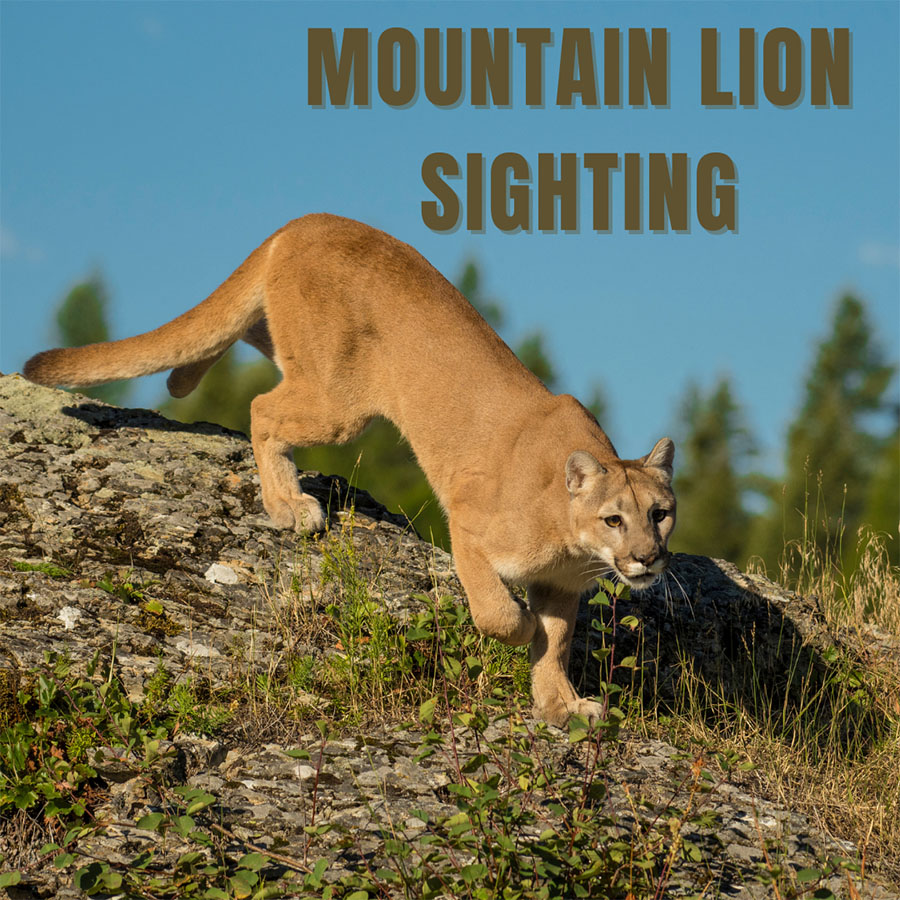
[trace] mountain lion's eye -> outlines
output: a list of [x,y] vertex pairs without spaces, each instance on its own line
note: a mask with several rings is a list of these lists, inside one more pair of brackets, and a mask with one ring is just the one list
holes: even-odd
[[656,508],[652,513],[652,517],[653,521],[658,523],[663,521],[669,514],[669,510],[662,508]]
[[608,526],[613,527],[618,527],[622,524],[622,520],[620,516],[616,515],[612,515],[605,518],[605,522]]

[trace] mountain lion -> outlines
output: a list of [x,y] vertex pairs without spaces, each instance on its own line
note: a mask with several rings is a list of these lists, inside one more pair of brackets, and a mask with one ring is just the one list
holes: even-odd
[[[280,384],[251,402],[251,435],[265,508],[276,526],[314,532],[326,524],[319,502],[301,491],[292,457],[293,447],[349,441],[379,414],[394,422],[408,441],[448,517],[455,565],[477,627],[484,633],[512,646],[531,642],[532,688],[536,714],[557,725],[575,713],[597,718],[601,706],[578,696],[566,673],[579,598],[599,574],[610,573],[638,590],[653,584],[668,565],[667,541],[675,524],[675,500],[670,486],[675,445],[664,437],[640,460],[621,460],[595,418],[572,396],[551,394],[520,361],[463,296],[411,247],[366,224],[318,213],[292,221],[265,241],[224,283],[199,305],[154,331],[124,340],[38,353],[25,364],[25,377],[44,385],[85,386],[172,369],[167,385],[174,397],[186,396],[216,359],[242,337],[272,359],[283,375]],[[527,605],[511,595],[508,585],[527,586]]]

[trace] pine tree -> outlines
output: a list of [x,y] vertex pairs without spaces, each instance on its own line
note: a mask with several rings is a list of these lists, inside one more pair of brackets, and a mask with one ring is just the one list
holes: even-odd
[[[65,347],[75,347],[109,340],[109,330],[107,322],[108,293],[101,274],[95,273],[87,279],[75,285],[61,302],[56,313],[56,331],[60,344]],[[122,405],[130,392],[132,383],[125,381],[118,381],[87,388],[80,388],[77,392],[114,404]]]
[[747,547],[747,538],[751,517],[744,506],[744,495],[752,485],[751,479],[742,472],[748,459],[754,453],[754,445],[739,405],[734,397],[729,377],[721,377],[707,394],[695,384],[689,385],[680,410],[678,453],[674,486],[677,503],[677,525],[670,544],[673,550],[722,558],[735,562],[743,562]]
[[[775,511],[766,522],[764,552],[767,563],[775,566],[787,542],[808,542],[829,559],[842,559],[847,568],[854,566],[858,528],[866,524],[867,509],[873,510],[871,494],[881,455],[889,452],[877,433],[878,419],[890,411],[885,396],[896,368],[887,363],[871,328],[863,302],[848,293],[838,300],[827,337],[819,344],[806,384],[805,397],[798,416],[789,429],[784,480],[774,499]],[[898,504],[896,483],[892,494]]]
[[541,380],[548,389],[554,390],[558,380],[556,371],[546,347],[546,340],[544,334],[539,331],[532,331],[519,341],[515,347],[514,351],[523,364]]
[[504,328],[506,318],[502,303],[484,294],[481,287],[481,274],[476,261],[469,259],[463,265],[462,271],[455,284],[457,288],[475,307],[492,328],[499,332]]
[[585,407],[591,412],[600,424],[604,431],[609,431],[609,405],[605,392],[599,383],[596,382],[591,385],[589,394],[584,402]]
[[875,532],[886,536],[889,557],[894,565],[900,565],[900,536],[897,531],[900,526],[900,404],[893,410],[898,421],[892,431],[884,440],[876,458],[863,513],[863,523],[868,526]]
[[[455,285],[458,289],[479,312],[492,328],[501,333],[504,329],[506,317],[502,304],[495,299],[484,294],[481,287],[481,274],[475,261],[469,260],[464,264],[462,272]],[[558,379],[556,371],[546,346],[546,339],[542,331],[534,330],[527,334],[517,342],[513,349],[517,357],[552,391],[556,386]],[[595,389],[594,399],[600,398],[600,393]]]

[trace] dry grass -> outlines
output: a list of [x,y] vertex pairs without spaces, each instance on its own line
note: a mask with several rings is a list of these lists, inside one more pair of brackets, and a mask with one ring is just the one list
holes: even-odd
[[[900,883],[900,570],[890,564],[884,535],[860,534],[859,567],[847,576],[836,559],[803,542],[787,547],[778,581],[805,596],[817,596],[830,631],[839,638],[831,673],[825,678],[802,675],[802,698],[793,710],[778,708],[748,710],[736,707],[734,701],[719,696],[685,665],[682,694],[675,715],[660,722],[645,704],[636,723],[646,732],[662,734],[683,744],[699,744],[734,753],[755,763],[755,786],[788,809],[805,814],[833,838],[852,841],[859,849],[866,867]],[[766,697],[765,685],[760,681],[759,697]],[[858,729],[848,728],[847,723],[858,723]]]
[[[447,673],[452,675],[455,696],[477,702],[498,685],[511,685],[520,693],[528,692],[528,665],[526,649],[506,647],[477,633],[461,600],[440,595],[439,585],[433,583],[430,595],[421,597],[421,610],[403,627],[383,608],[380,564],[377,559],[362,567],[354,541],[355,516],[351,512],[328,534],[301,542],[291,558],[277,560],[272,583],[263,585],[258,619],[266,626],[250,633],[248,653],[235,659],[234,689],[241,707],[240,726],[247,734],[272,740],[288,739],[320,718],[351,728],[377,723],[415,721],[422,703],[442,692]],[[259,652],[263,639],[270,642],[273,634],[279,639],[276,651]],[[460,668],[453,660],[469,661]]]
[[863,529],[859,536],[859,564],[857,569],[847,580],[845,588],[839,593],[837,589],[844,579],[828,581],[827,575],[819,578],[817,584],[812,585],[827,602],[829,612],[836,623],[857,626],[863,623],[877,628],[900,643],[900,568],[891,566],[888,551],[888,537]]
[[[868,866],[900,882],[900,570],[890,565],[883,536],[863,535],[857,571],[846,577],[837,563],[804,541],[787,547],[778,581],[807,596],[815,595],[843,649],[825,682],[813,672],[799,672],[802,697],[793,707],[766,707],[764,678],[761,674],[756,709],[742,709],[685,667],[683,689],[675,714],[661,722],[651,702],[635,713],[630,723],[639,731],[731,753],[752,761],[757,768],[747,776],[768,796],[786,808],[805,814],[831,836],[857,844]],[[281,560],[278,579],[265,597],[267,626],[283,635],[283,649],[271,655],[266,669],[244,683],[242,720],[252,724],[252,733],[283,736],[320,718],[359,724],[369,721],[400,721],[415,718],[420,703],[437,693],[446,657],[477,659],[486,674],[458,684],[461,694],[476,696],[485,675],[516,680],[515,691],[527,691],[527,663],[466,627],[452,627],[459,607],[436,609],[422,626],[434,632],[437,619],[443,622],[436,640],[422,641],[418,663],[410,663],[412,648],[381,608],[377,574],[364,578],[353,552],[352,517],[313,554],[304,549],[292,560]],[[462,631],[471,644],[456,646]]]
[[[780,786],[786,795],[807,797],[808,806],[833,831],[868,849],[870,859],[900,882],[900,568],[891,565],[887,549],[889,537],[862,528],[858,536],[858,568],[847,576],[836,559],[809,547],[792,547],[796,562],[787,557],[780,578],[801,593],[818,597],[829,626],[846,639],[858,668],[859,689],[867,691],[885,725],[882,736],[862,758],[844,758],[834,749],[815,765],[805,764],[802,756],[782,774]],[[781,765],[777,757],[771,761],[777,767]]]
[[[768,691],[761,674],[756,708],[742,708],[684,666],[681,695],[673,715],[661,720],[651,701],[631,715],[631,727],[687,746],[710,748],[754,762],[756,768],[745,777],[782,807],[804,814],[834,838],[853,841],[869,868],[900,883],[900,570],[890,565],[883,536],[863,535],[857,571],[846,577],[834,559],[801,542],[787,548],[777,580],[806,596],[815,595],[843,649],[825,681],[813,671],[797,674],[802,696],[794,706],[765,706]],[[241,723],[257,738],[284,739],[322,718],[347,725],[416,719],[420,704],[439,693],[448,660],[476,660],[481,671],[455,673],[457,703],[483,695],[484,684],[504,683],[518,695],[527,692],[527,658],[475,633],[460,606],[448,602],[422,617],[421,626],[435,637],[412,643],[381,608],[377,571],[364,577],[354,553],[352,516],[312,552],[303,544],[294,559],[278,561],[276,581],[265,591],[264,608],[268,631],[281,635],[281,648],[251,666],[240,660]]]

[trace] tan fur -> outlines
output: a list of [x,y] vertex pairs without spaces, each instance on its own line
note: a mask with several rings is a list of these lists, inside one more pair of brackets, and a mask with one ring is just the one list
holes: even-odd
[[[483,632],[509,644],[531,643],[532,683],[536,713],[559,725],[574,713],[597,717],[599,705],[578,697],[566,673],[579,596],[606,570],[640,589],[653,582],[668,564],[666,542],[674,525],[675,503],[670,487],[673,443],[664,437],[642,460],[622,461],[592,415],[571,396],[553,396],[518,359],[459,292],[411,247],[358,222],[320,213],[291,222],[261,245],[229,279],[197,307],[155,330],[123,341],[42,352],[26,363],[25,377],[42,384],[88,385],[173,368],[168,387],[177,397],[190,393],[211,363],[241,336],[275,360],[284,377],[277,387],[253,400],[251,434],[266,509],[277,526],[311,531],[325,526],[320,504],[300,490],[292,455],[293,447],[349,441],[379,413],[395,422],[410,443],[448,517],[456,566],[476,624]],[[512,583],[528,586],[527,607],[509,594]]]

